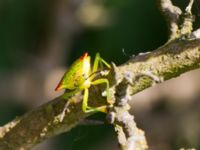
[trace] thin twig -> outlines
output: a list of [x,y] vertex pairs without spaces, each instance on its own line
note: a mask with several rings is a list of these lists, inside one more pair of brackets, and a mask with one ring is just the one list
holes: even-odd
[[191,11],[193,3],[194,3],[194,0],[190,0],[189,4],[188,5],[185,10],[184,14],[183,15],[183,21],[181,25],[180,26],[180,34],[183,35],[187,35],[191,33],[193,29],[194,16],[193,16]]
[[180,16],[182,13],[181,9],[178,7],[172,4],[171,0],[157,0],[157,4],[160,10],[167,22],[168,27],[169,31],[169,39],[171,40],[176,38],[177,36],[178,38],[179,26],[179,22]]
[[169,32],[170,30],[169,37],[169,41],[173,40],[174,39],[182,37],[186,38],[190,38],[195,36],[190,35],[193,29],[194,16],[193,15],[191,10],[194,2],[194,0],[190,0],[188,5],[185,10],[183,14],[181,10],[179,7],[173,5],[171,0],[157,0],[158,8],[159,6],[160,10],[164,17],[167,21]]

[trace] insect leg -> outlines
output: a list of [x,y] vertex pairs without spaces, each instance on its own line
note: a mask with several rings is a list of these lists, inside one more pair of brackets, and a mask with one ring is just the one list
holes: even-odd
[[97,53],[95,57],[94,63],[93,67],[92,72],[96,72],[97,71],[99,66],[99,62],[104,64],[106,67],[110,68],[109,62],[108,64],[104,59],[101,58],[99,53]]
[[106,99],[109,104],[112,104],[112,102],[110,98],[109,85],[109,81],[107,79],[103,78],[102,79],[98,79],[92,82],[91,84],[94,85],[105,83],[106,85]]
[[88,104],[88,98],[89,92],[88,94],[88,89],[87,87],[84,91],[84,94],[82,106],[82,110],[87,113],[92,112],[99,112],[100,111],[106,113],[107,111],[106,106],[96,107],[98,108],[89,107]]

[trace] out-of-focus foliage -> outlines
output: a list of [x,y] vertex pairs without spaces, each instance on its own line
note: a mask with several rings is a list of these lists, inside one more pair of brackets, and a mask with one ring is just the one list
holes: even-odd
[[29,1],[23,0],[2,0],[0,3],[0,53],[1,51],[0,58],[0,68],[12,67],[16,67],[20,65],[23,66],[27,59],[26,53],[35,53],[41,42],[45,42],[49,26],[48,22],[50,17],[49,10],[51,6],[51,1],[45,0],[47,1],[34,0]]
[[[154,49],[165,42],[167,33],[166,26],[163,19],[159,13],[155,4],[153,1],[133,1],[129,0],[127,1],[116,2],[114,1],[105,2],[105,7],[110,10],[111,14],[110,18],[111,20],[109,25],[105,27],[93,28],[86,28],[82,35],[78,40],[78,43],[75,43],[75,47],[72,49],[76,50],[85,49],[95,53],[95,51],[100,51],[104,55],[108,54],[107,59],[112,60],[117,63],[121,63],[128,59],[123,53],[121,49],[124,49],[126,53],[130,55],[139,53],[140,52],[144,52],[148,50]],[[115,57],[113,57],[112,53],[115,53]]]

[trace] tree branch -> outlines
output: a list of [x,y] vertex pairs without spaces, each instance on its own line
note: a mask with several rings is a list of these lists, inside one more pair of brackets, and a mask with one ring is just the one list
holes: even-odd
[[[180,75],[183,73],[200,67],[200,48],[199,29],[191,33],[192,29],[193,17],[191,13],[191,8],[194,0],[190,0],[190,2],[184,13],[182,23],[179,16],[183,14],[182,13],[179,8],[173,5],[170,0],[156,0],[161,10],[168,21],[169,28],[171,32],[169,42],[150,53],[141,54],[131,59],[122,65],[117,67],[113,64],[110,73],[107,77],[111,86],[109,90],[111,95],[111,100],[113,100],[113,104],[108,104],[109,111],[107,115],[111,124],[113,124],[118,134],[119,143],[124,150],[141,149],[147,149],[147,143],[143,131],[137,128],[134,117],[128,113],[129,108],[128,101],[130,100],[130,96],[156,84]],[[67,131],[79,124],[83,119],[92,114],[93,113],[83,113],[81,107],[82,94],[78,93],[67,100],[74,101],[69,106],[69,111],[64,112],[64,118],[62,122],[59,120],[66,102],[67,101],[59,97],[39,107],[32,111],[27,113],[23,116],[15,119],[4,126],[0,128],[0,149],[19,150],[29,149],[36,145],[36,144],[54,136]],[[105,105],[106,103],[105,97],[102,97],[102,93],[105,89],[101,86],[92,86],[90,89],[90,94],[89,98],[90,102],[89,106],[98,106]],[[184,39],[184,35],[188,35]]]
[[[123,89],[122,84],[125,80],[127,84],[126,96],[132,95],[149,87],[153,84],[155,80],[148,76],[138,74],[149,72],[153,75],[162,80],[167,80],[180,75],[183,73],[200,67],[200,39],[192,40],[177,40],[179,39],[169,42],[151,53],[143,55],[139,55],[131,59],[124,64],[118,67],[114,67],[110,74],[108,78],[111,84],[110,90],[113,100],[116,100],[119,95],[119,92],[116,93],[116,89]],[[88,113],[83,113],[81,107],[81,103],[77,103],[71,104],[69,108],[70,112],[66,113],[63,122],[59,122],[59,117],[62,112],[63,108],[65,104],[65,100],[64,100],[59,97],[43,105],[28,113],[21,117],[15,119],[6,125],[0,128],[0,149],[12,149],[16,150],[20,149],[29,149],[38,143],[42,142],[46,139],[67,131],[74,127],[82,120],[86,117],[92,114]],[[101,96],[102,91],[102,87],[99,86],[91,88],[89,100],[90,99],[91,105],[97,106],[105,104],[105,99]],[[80,93],[70,98],[76,101],[80,101],[82,98]]]

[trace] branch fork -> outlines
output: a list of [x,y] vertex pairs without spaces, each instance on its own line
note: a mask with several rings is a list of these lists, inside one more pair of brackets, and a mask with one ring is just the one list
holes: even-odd
[[[192,33],[193,29],[193,24],[194,20],[195,20],[191,10],[194,2],[194,0],[190,0],[188,5],[185,9],[184,12],[178,7],[174,5],[173,4],[171,0],[157,0],[158,7],[159,7],[161,12],[165,18],[167,22],[169,31],[169,41],[179,38],[183,37],[184,38],[188,38],[192,37],[191,34],[194,36]],[[196,36],[195,38],[197,38]]]

